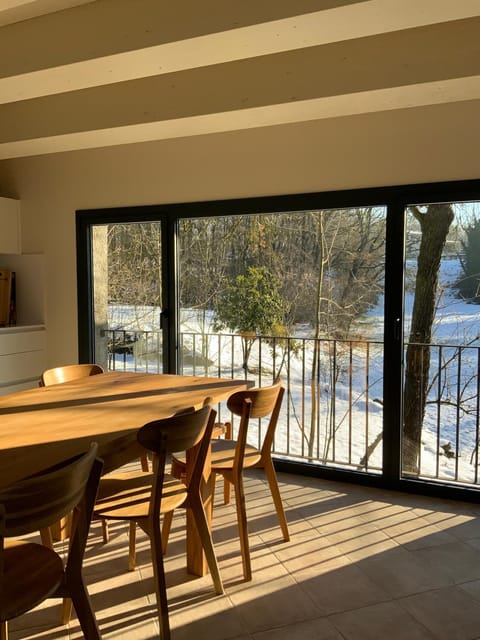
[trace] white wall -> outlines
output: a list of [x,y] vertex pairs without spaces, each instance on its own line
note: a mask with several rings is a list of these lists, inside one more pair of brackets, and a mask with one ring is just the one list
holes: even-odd
[[21,198],[23,250],[27,252],[44,252],[46,256],[47,312],[49,366],[76,361],[77,355],[75,232],[75,209],[207,200],[460,179],[480,178],[480,102],[471,101],[415,109],[411,109],[236,132],[29,158],[0,162],[0,195]]

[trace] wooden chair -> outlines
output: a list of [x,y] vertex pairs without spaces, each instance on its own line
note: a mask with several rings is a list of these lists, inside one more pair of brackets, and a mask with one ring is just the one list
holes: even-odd
[[[245,497],[243,481],[243,469],[248,468],[263,468],[267,478],[282,532],[285,541],[289,540],[289,533],[271,454],[274,436],[284,392],[281,382],[277,381],[274,385],[237,392],[231,395],[226,405],[233,414],[240,417],[238,436],[236,440],[232,440],[232,428],[230,423],[226,424],[225,439],[212,439],[211,448],[212,484],[214,488],[216,475],[222,475],[225,481],[224,499],[227,504],[230,498],[230,485],[234,486],[244,578],[248,581],[252,579],[247,523]],[[248,428],[250,419],[264,418],[270,416],[261,448],[257,449],[247,443]],[[185,457],[176,455],[172,457],[172,476],[181,477],[185,470]],[[170,517],[165,522],[163,535],[167,540],[170,524]]]
[[[39,382],[39,387],[45,387],[57,384],[60,384],[74,380],[104,373],[104,369],[100,365],[93,363],[79,364],[66,365],[44,370],[41,375]],[[68,530],[69,525],[68,521],[64,523],[57,523],[54,528],[54,533],[48,530],[41,531],[42,540],[46,546],[52,547],[53,543],[53,539],[63,538],[63,529]],[[63,622],[67,624],[69,617],[67,609],[63,617]],[[148,461],[142,459],[142,468],[146,463],[148,469]],[[108,539],[108,530],[104,529],[104,537]]]
[[[135,568],[135,529],[136,523],[149,535],[160,626],[162,640],[169,640],[170,636],[166,587],[163,562],[163,549],[160,527],[160,515],[171,512],[178,507],[187,507],[191,509],[217,594],[224,593],[207,518],[204,508],[201,492],[202,478],[209,447],[216,412],[207,405],[197,411],[191,410],[171,417],[149,423],[140,429],[137,436],[138,442],[147,450],[154,453],[154,473],[136,472],[111,473],[102,478],[95,510],[95,517],[117,520],[126,520],[130,522],[129,569]],[[187,450],[197,446],[193,470],[187,486],[164,471],[168,455],[175,451]]]
[[[94,363],[88,364],[74,364],[61,366],[45,370],[41,375],[39,386],[44,387],[67,382],[81,378],[104,373],[104,369],[99,365]],[[61,533],[55,532],[54,536],[50,531],[41,531],[42,540],[47,546],[51,546],[53,537],[57,538],[61,537]],[[148,455],[145,452],[141,457],[140,462],[143,471],[148,471],[149,467]],[[103,538],[106,543],[109,537],[108,526],[104,521],[103,526]],[[62,622],[67,623],[69,619],[68,604],[64,608],[64,613],[62,617]],[[65,526],[68,530],[68,524],[60,524],[60,529]]]
[[[104,373],[104,369],[98,364],[93,363],[91,364],[79,364],[67,365],[45,370],[41,375],[39,386],[48,386],[67,382],[81,378],[100,374]],[[145,453],[141,458],[141,463],[143,471],[148,471],[149,467],[148,457]],[[105,529],[104,535],[108,537],[108,533]]]
[[42,372],[39,384],[40,387],[68,382],[72,380],[99,374],[104,373],[103,368],[97,364],[72,364],[49,369]]
[[[97,445],[93,444],[87,453],[15,484],[0,491],[0,639],[5,640],[8,636],[7,621],[27,612],[48,598],[55,597],[72,599],[84,636],[88,640],[97,640],[101,637],[82,574],[82,565],[89,527],[102,466],[102,462],[96,458]],[[65,565],[58,553],[42,544],[27,540],[9,540],[43,529],[74,510],[74,524],[67,559]]]

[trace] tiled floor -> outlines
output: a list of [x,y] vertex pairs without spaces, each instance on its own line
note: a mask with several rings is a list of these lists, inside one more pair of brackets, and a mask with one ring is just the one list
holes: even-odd
[[[480,506],[432,499],[284,474],[279,477],[291,533],[291,542],[284,543],[272,512],[268,490],[260,475],[248,475],[247,483],[251,548],[254,574],[252,583],[242,580],[234,507],[219,505],[215,508],[214,535],[226,596],[215,596],[209,576],[194,579],[185,572],[183,514],[176,516],[166,563],[172,640],[480,640]],[[139,533],[139,568],[133,572],[126,571],[126,525],[111,524],[111,541],[104,547],[99,523],[93,523],[85,573],[104,639],[150,640],[158,637],[152,579],[147,540]],[[68,629],[59,625],[59,604],[52,601],[10,623],[11,640],[23,638],[53,640],[82,638],[75,618]]]

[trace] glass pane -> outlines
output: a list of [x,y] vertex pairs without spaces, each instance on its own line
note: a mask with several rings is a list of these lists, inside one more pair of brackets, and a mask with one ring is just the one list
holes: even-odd
[[162,293],[161,282],[161,222],[143,223],[120,223],[105,225],[95,225],[92,229],[92,246],[94,281],[95,356],[98,363],[110,370],[142,371],[155,373],[162,372],[162,336],[160,328],[160,320]]
[[[383,343],[383,307],[385,210],[381,208],[351,208],[213,218],[185,219],[180,224],[179,268],[181,372],[188,374],[245,377],[264,387],[280,375],[287,389],[274,447],[277,456],[301,459],[320,464],[378,473],[382,467]],[[261,424],[251,442],[260,441]]]
[[408,207],[407,215],[404,334],[405,338],[403,454],[402,467],[405,476],[466,483],[478,483],[478,391],[479,353],[478,326],[480,295],[480,209],[478,203],[440,203]]

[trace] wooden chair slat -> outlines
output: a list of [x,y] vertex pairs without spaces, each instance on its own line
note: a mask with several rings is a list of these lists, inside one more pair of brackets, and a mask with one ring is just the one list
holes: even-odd
[[41,375],[39,386],[48,386],[68,382],[80,378],[104,373],[104,369],[98,364],[93,363],[91,364],[79,364],[65,365],[45,370]]

